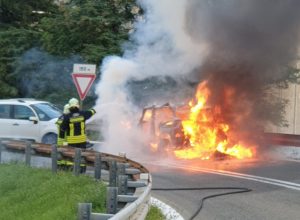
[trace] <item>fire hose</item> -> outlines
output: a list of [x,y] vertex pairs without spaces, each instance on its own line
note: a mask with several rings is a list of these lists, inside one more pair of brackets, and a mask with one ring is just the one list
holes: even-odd
[[203,206],[205,200],[211,198],[227,195],[234,194],[243,193],[252,191],[252,189],[241,187],[199,187],[201,188],[196,187],[192,187],[190,188],[152,188],[152,190],[159,191],[190,191],[209,190],[239,190],[237,191],[230,191],[230,192],[214,194],[203,197],[200,201],[200,204],[198,208],[192,215],[188,220],[193,220],[200,212]]

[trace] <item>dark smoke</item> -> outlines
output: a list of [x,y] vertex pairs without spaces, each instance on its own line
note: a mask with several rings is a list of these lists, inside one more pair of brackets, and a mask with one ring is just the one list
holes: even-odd
[[49,54],[42,50],[36,48],[32,48],[24,53],[19,59],[17,65],[18,63],[15,73],[17,77],[18,85],[20,89],[20,97],[33,98],[45,100],[50,101],[56,104],[60,107],[64,106],[65,102],[71,97],[76,97],[77,93],[71,75],[74,63],[83,63],[82,59],[78,56],[73,56],[69,58],[65,58],[53,56]]
[[179,1],[169,0],[150,0],[148,1],[139,1],[145,15],[134,24],[135,29],[132,33],[130,47],[126,47],[122,57],[111,56],[104,59],[101,68],[101,79],[96,87],[96,93],[98,97],[95,107],[98,113],[98,117],[107,121],[105,138],[110,149],[116,149],[121,150],[122,146],[136,150],[136,139],[140,140],[142,135],[132,129],[125,133],[120,121],[131,121],[134,126],[141,113],[141,106],[159,104],[166,101],[182,102],[193,99],[195,85],[204,80],[209,80],[208,85],[212,93],[208,104],[212,106],[220,105],[225,122],[231,125],[232,130],[251,135],[269,121],[279,125],[283,120],[283,103],[279,103],[267,89],[269,84],[286,77],[288,73],[287,69],[297,58],[297,48],[300,26],[299,0],[183,0]]
[[[203,62],[199,77],[208,79],[212,93],[210,104],[215,105],[220,105],[225,116],[225,121],[238,128],[248,130],[256,130],[267,121],[276,121],[276,117],[281,117],[282,111],[281,106],[277,106],[276,100],[270,99],[270,95],[266,89],[266,85],[281,79],[288,77],[288,66],[293,65],[297,59],[298,55],[298,50],[300,27],[300,0],[295,0],[191,0],[187,6],[186,19],[186,28],[188,32],[192,37],[194,41],[206,42],[209,52]],[[239,115],[245,115],[242,121]],[[230,88],[231,97],[227,92]]]

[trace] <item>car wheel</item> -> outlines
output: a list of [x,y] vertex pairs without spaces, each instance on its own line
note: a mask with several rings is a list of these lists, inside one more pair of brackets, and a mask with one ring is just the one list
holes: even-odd
[[42,143],[47,144],[55,144],[57,141],[57,135],[52,133],[51,134],[47,134],[43,136],[42,141]]

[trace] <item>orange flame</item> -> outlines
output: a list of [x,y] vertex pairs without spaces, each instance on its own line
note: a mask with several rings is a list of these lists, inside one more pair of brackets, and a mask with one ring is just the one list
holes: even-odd
[[156,143],[150,143],[151,150],[154,152],[156,152],[158,149],[158,144]]
[[[230,126],[222,120],[222,115],[221,108],[217,106],[213,108],[207,107],[207,101],[210,95],[210,92],[207,86],[207,80],[199,84],[195,97],[195,100],[189,102],[190,107],[190,111],[188,119],[182,121],[183,131],[185,135],[190,140],[190,148],[174,151],[176,157],[180,158],[189,159],[197,158],[204,159],[209,159],[217,151],[224,154],[230,155],[239,159],[248,158],[253,157],[254,151],[254,146],[248,146],[240,141],[236,141],[236,135],[230,130]],[[227,90],[228,95],[232,94],[233,91]]]

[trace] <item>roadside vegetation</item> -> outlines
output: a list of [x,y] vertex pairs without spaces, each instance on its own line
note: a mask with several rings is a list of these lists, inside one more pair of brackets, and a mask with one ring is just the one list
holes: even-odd
[[[25,97],[41,99],[55,103],[62,107],[69,98],[77,95],[76,89],[73,84],[71,76],[73,63],[92,63],[99,66],[103,58],[109,55],[122,55],[122,44],[129,39],[129,33],[133,28],[132,23],[140,12],[135,0],[70,0],[63,4],[55,4],[55,0],[28,0],[24,1],[14,0],[0,0],[0,7],[0,99],[6,98]],[[85,106],[88,107],[92,105],[95,99],[94,94],[89,93],[85,101]]]
[[106,187],[102,182],[96,181],[89,177],[82,175],[78,177],[74,176],[71,172],[58,172],[57,174],[53,174],[51,170],[45,169],[28,167],[22,164],[0,164],[0,219],[13,220],[13,219],[32,220],[77,219],[77,207],[79,202],[88,202],[93,204],[93,212],[105,212]]
[[155,206],[151,206],[149,211],[147,215],[145,220],[164,220],[166,219],[164,215],[162,213],[159,208]]

